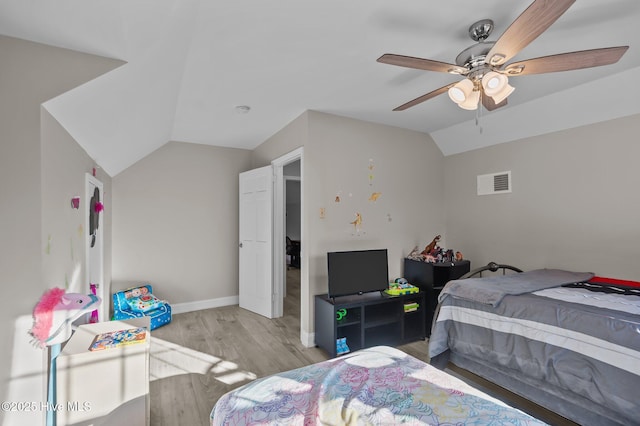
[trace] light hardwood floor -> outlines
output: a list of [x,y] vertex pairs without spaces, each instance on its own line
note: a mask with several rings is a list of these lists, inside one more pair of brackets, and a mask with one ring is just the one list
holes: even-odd
[[[321,349],[304,347],[300,341],[300,291],[299,270],[291,269],[287,271],[287,296],[284,302],[284,317],[271,320],[235,306],[216,308],[174,315],[171,323],[152,331],[152,351],[150,360],[151,380],[150,386],[151,422],[152,426],[199,425],[208,425],[211,409],[221,395],[256,378],[308,365],[328,359],[328,355]],[[405,351],[423,360],[427,355],[427,344],[425,340],[400,347]]]
[[[204,310],[174,315],[171,323],[152,332],[150,367],[151,380],[150,384],[151,426],[174,426],[178,425],[199,426],[209,425],[209,416],[215,402],[225,393],[254,379],[329,359],[322,349],[304,347],[300,341],[300,292],[299,269],[287,270],[287,296],[284,302],[284,317],[271,320],[234,306]],[[447,371],[468,381],[482,390],[553,425],[576,425],[566,419],[532,404],[477,377],[470,376],[463,371]],[[426,340],[398,347],[415,357],[428,362],[428,345]]]

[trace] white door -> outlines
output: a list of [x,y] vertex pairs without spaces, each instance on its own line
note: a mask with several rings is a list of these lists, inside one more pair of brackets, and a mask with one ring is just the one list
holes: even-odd
[[103,234],[103,213],[101,208],[96,207],[97,204],[103,202],[103,183],[87,172],[85,182],[85,198],[86,202],[85,211],[85,244],[86,286],[85,290],[86,294],[90,293],[91,284],[96,286],[96,295],[102,299],[98,308],[98,321],[104,321],[108,319],[109,296],[105,294],[103,278],[104,257]]
[[273,270],[272,252],[273,176],[272,165],[239,174],[239,306],[269,318],[273,318]]

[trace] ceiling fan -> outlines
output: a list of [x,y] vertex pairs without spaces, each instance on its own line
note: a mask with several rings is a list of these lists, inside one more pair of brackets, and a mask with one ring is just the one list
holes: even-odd
[[446,85],[395,108],[394,111],[401,111],[447,92],[452,101],[462,108],[474,111],[480,102],[489,112],[507,104],[507,98],[515,88],[509,84],[507,77],[565,71],[612,64],[618,61],[627,50],[628,46],[611,47],[571,52],[535,58],[504,65],[509,60],[550,27],[576,0],[535,0],[509,27],[495,42],[486,41],[494,27],[492,19],[482,19],[469,27],[469,35],[477,43],[462,51],[456,58],[456,65],[433,60],[393,54],[383,54],[377,61],[382,63],[423,70],[442,72],[464,76],[464,80]]

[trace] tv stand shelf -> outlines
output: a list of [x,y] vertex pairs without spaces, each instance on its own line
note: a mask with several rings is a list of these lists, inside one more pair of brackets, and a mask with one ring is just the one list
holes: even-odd
[[[425,317],[426,309],[424,292],[395,296],[391,296],[381,293],[376,292],[359,295],[329,298],[327,294],[315,296],[315,342],[317,346],[323,348],[332,357],[337,356],[337,339],[346,338],[346,343],[351,352],[365,348],[380,345],[394,346],[420,340],[424,340],[426,336],[425,323]],[[405,312],[404,305],[416,302],[419,306],[417,310],[410,312]],[[336,319],[340,310],[347,312],[340,320]]]
[[426,332],[428,338],[430,336],[433,319],[439,293],[448,281],[457,279],[466,273],[470,271],[470,260],[465,260],[452,262],[430,263],[405,258],[404,263],[404,277],[408,282],[417,287],[425,293],[426,300],[428,305],[425,318],[426,322]]

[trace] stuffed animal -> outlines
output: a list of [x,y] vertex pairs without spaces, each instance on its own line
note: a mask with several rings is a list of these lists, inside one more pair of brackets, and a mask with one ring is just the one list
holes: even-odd
[[444,261],[449,262],[450,262],[454,261],[454,253],[452,249],[447,249],[444,255]]
[[423,256],[420,254],[420,250],[418,246],[415,246],[413,249],[407,256],[408,259],[420,261],[424,260]]
[[436,235],[438,236],[435,236],[431,243],[427,245],[421,254],[426,257],[428,255],[433,255],[432,253],[436,247],[440,239],[441,239],[441,235]]

